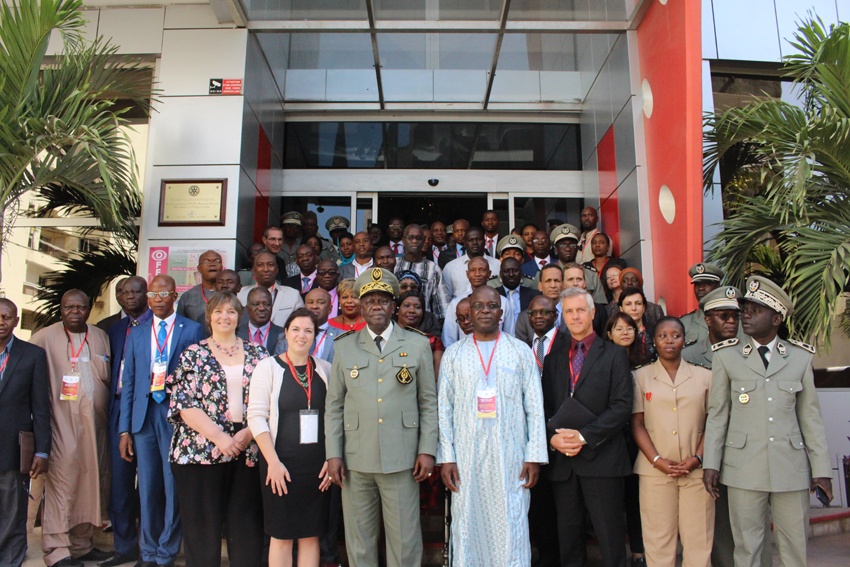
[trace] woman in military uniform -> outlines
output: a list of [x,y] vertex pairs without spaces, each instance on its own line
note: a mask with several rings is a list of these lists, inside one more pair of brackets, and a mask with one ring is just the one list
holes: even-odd
[[656,323],[654,340],[658,355],[657,361],[634,370],[635,386],[632,427],[634,437],[641,451],[634,469],[640,477],[640,501],[646,560],[649,567],[674,567],[676,563],[677,541],[681,537],[683,548],[683,567],[709,567],[714,525],[714,501],[704,490],[702,482],[702,463],[703,441],[711,376],[710,370],[684,361],[680,355],[684,346],[685,328],[676,317],[663,317]]

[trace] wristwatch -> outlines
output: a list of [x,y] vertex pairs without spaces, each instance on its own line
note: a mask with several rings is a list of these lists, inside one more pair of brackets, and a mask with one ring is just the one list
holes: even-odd
[[698,469],[703,467],[703,460],[701,456],[697,454],[693,455],[698,459],[699,463]]

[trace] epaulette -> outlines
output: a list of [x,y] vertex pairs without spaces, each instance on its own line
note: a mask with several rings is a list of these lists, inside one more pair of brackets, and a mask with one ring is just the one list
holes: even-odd
[[684,347],[688,347],[698,342],[698,339],[693,339],[695,340],[687,341],[685,342]]
[[793,344],[813,354],[816,354],[816,349],[814,346],[798,341],[790,339],[786,339],[786,342]]
[[739,343],[739,338],[732,338],[717,343],[712,345],[711,347],[712,353],[722,348],[735,345]]
[[334,338],[334,341],[336,341],[351,334],[355,332],[355,330],[350,330]]
[[689,364],[707,369],[708,370],[712,370],[711,366],[706,365],[701,363],[687,361],[688,363]]
[[498,275],[492,275],[488,280],[488,282],[493,280],[496,279],[500,279],[500,276]]
[[537,278],[529,276],[527,274],[523,273],[522,276],[522,278],[534,281]]
[[637,366],[633,368],[633,370],[637,370],[644,367],[650,366],[653,362],[648,362]]
[[694,310],[683,315],[679,318],[689,315],[692,315],[696,313],[697,311],[697,309]]
[[428,334],[416,328],[411,327],[407,327],[403,330],[414,332],[426,337],[428,336]]

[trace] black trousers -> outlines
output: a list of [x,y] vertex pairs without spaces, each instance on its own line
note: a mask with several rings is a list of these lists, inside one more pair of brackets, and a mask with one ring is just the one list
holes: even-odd
[[249,467],[245,464],[245,456],[243,452],[237,461],[212,465],[185,465],[171,464],[180,509],[183,532],[183,543],[187,567],[216,567],[221,565],[221,536],[224,528],[230,565],[234,567],[256,567],[261,564],[264,544],[263,531],[263,509],[259,466]]
[[642,537],[642,528],[640,512],[639,489],[639,475],[635,474],[631,474],[624,478],[626,516],[627,531],[628,531],[630,551],[634,554],[644,554],[644,547]]
[[29,477],[14,470],[0,472],[0,566],[19,566],[24,561],[27,549],[27,539],[26,526],[28,503],[28,493]]
[[530,491],[529,526],[531,539],[536,545],[538,552],[538,560],[535,567],[557,567],[560,563],[560,556],[557,523],[557,512],[553,492],[552,483],[547,479],[539,478],[538,482]]
[[586,537],[584,522],[586,510],[592,522],[602,555],[602,567],[626,567],[626,562],[623,506],[624,490],[623,477],[582,477],[573,473],[567,481],[552,481],[555,505],[557,509],[561,567],[583,567],[587,566]]
[[340,521],[342,517],[341,488],[334,484],[329,488],[330,496],[330,504],[328,530],[326,534],[320,538],[320,543],[321,559],[326,562],[333,563],[338,563],[337,545],[339,533]]

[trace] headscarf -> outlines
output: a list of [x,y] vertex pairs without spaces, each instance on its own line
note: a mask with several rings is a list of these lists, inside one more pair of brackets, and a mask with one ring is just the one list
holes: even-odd
[[411,270],[403,270],[397,274],[397,278],[400,284],[403,279],[412,279],[416,281],[421,291],[422,289],[422,280],[420,276],[415,272]]
[[621,289],[623,288],[623,280],[625,275],[630,273],[634,274],[637,278],[638,282],[638,286],[642,289],[644,284],[641,272],[634,268],[626,268],[621,271],[619,277],[619,281]]

